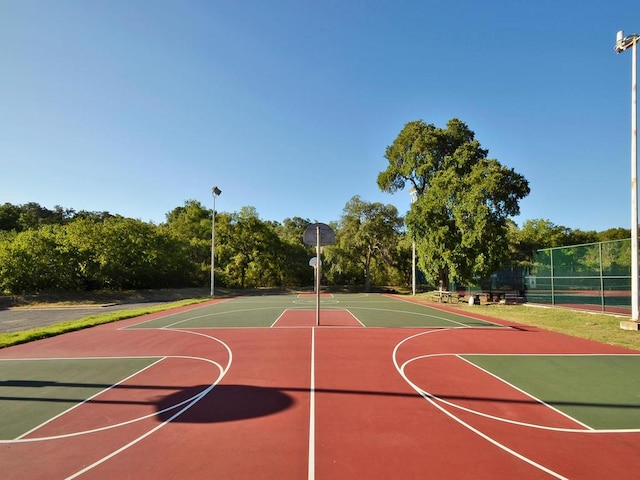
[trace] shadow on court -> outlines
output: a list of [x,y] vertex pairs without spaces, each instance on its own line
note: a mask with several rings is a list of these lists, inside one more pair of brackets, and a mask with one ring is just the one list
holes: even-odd
[[178,410],[173,407],[191,398],[195,397],[209,387],[205,385],[199,385],[176,392],[163,398],[157,405],[159,419],[163,421],[171,419],[172,422],[193,423],[206,423],[227,422],[255,418],[275,414],[293,406],[295,401],[291,396],[276,388],[272,388],[241,385],[218,385],[192,407],[182,414],[172,419]]
[[[70,404],[85,402],[89,405],[96,404],[117,406],[136,405],[152,405],[156,411],[158,420],[182,423],[213,423],[239,421],[273,415],[294,407],[296,403],[295,395],[309,393],[309,389],[292,387],[264,387],[245,385],[218,385],[205,394],[210,385],[197,385],[185,388],[177,387],[172,393],[160,395],[154,400],[137,397],[112,399],[97,397],[89,399],[79,394],[78,389],[107,388],[108,384],[62,382],[35,380],[0,380],[0,407],[5,400],[11,403],[19,402],[25,409],[28,402],[51,404],[61,403]],[[512,399],[478,395],[453,395],[443,392],[431,392],[430,398],[454,402],[463,402],[468,401],[518,405],[537,404],[537,400],[528,398]],[[636,404],[594,401],[568,401],[547,399],[546,402],[558,407],[583,407],[637,411],[640,407]],[[330,389],[317,388],[315,394],[375,396],[416,397],[418,393]],[[141,391],[166,390],[168,386],[117,385],[113,390],[132,390]],[[196,402],[183,413],[177,414],[192,402]],[[40,396],[34,393],[39,390],[45,390]]]

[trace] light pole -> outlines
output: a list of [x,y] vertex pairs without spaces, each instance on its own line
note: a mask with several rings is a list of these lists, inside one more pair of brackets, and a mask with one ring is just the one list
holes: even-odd
[[618,31],[616,39],[616,43],[614,49],[617,53],[621,53],[630,47],[632,47],[631,124],[631,241],[631,293],[632,313],[631,318],[632,322],[638,322],[639,314],[638,302],[639,298],[638,285],[638,211],[637,168],[637,44],[640,38],[639,34],[624,35],[623,31]]
[[214,269],[215,263],[214,259],[215,237],[215,213],[216,215],[215,206],[215,200],[222,192],[216,185],[212,189],[213,202],[212,225],[211,240],[212,238],[211,253],[211,268],[210,291],[210,296],[213,297],[215,292],[215,278]]
[[[415,296],[416,292],[416,250],[415,237],[412,240],[412,295]],[[417,190],[414,185],[409,191],[411,198],[411,203],[412,205],[416,202],[417,198]]]

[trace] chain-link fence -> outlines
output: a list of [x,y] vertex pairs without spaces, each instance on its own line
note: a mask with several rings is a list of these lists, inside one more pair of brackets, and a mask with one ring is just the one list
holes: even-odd
[[534,264],[525,277],[526,298],[528,302],[587,309],[605,312],[629,314],[631,309],[631,241],[629,239],[539,250],[534,256]]

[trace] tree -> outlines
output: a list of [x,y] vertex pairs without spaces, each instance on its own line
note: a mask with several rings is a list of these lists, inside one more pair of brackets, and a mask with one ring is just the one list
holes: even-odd
[[166,223],[162,227],[175,237],[189,243],[189,257],[191,261],[197,265],[199,270],[198,274],[200,283],[204,284],[209,278],[211,254],[211,246],[212,212],[210,209],[206,209],[199,201],[193,200],[186,200],[183,206],[177,207],[166,214]]
[[313,269],[308,266],[309,259],[315,255],[311,247],[304,245],[302,239],[307,226],[312,222],[308,219],[298,217],[285,219],[282,224],[277,223],[273,226],[279,238],[280,244],[277,254],[278,262],[278,268],[280,279],[282,285],[299,286],[313,285]]
[[[396,250],[403,222],[395,206],[363,201],[359,196],[354,196],[345,205],[342,216],[337,229],[336,248],[333,252],[333,259],[334,267],[346,272],[355,268],[361,279],[364,280],[365,290],[369,292],[371,285],[372,267],[377,261],[381,265],[392,263],[393,255]],[[335,259],[337,252],[341,258],[342,265]]]
[[96,258],[99,268],[99,273],[103,287],[114,290],[121,289],[159,288],[182,285],[189,280],[188,275],[189,269],[184,262],[189,257],[182,253],[186,250],[179,241],[161,232],[156,225],[129,218],[121,219],[113,218],[99,224],[100,238],[96,240]]
[[536,251],[542,249],[567,245],[566,240],[569,234],[569,229],[565,227],[556,225],[549,220],[545,219],[531,219],[523,222],[521,229],[515,228],[512,242],[516,245],[515,250],[519,251],[521,257],[527,261],[531,262]]
[[494,271],[508,257],[507,219],[519,213],[519,201],[530,193],[528,183],[523,176],[500,164],[497,160],[487,158],[488,151],[481,147],[474,134],[463,121],[453,118],[444,130],[420,120],[407,123],[393,143],[386,148],[385,157],[389,163],[387,169],[378,175],[378,185],[383,190],[391,193],[403,189],[408,183],[416,189],[418,199],[412,205],[406,220],[410,234],[415,239],[420,267],[430,281],[448,289],[450,281],[469,283]]
[[46,228],[36,229],[29,229],[15,235],[10,242],[0,243],[0,292],[4,291],[15,294],[34,293],[46,291],[59,291],[74,290],[76,286],[76,266],[73,260],[73,252],[60,243],[59,238],[60,226],[51,226]]
[[631,237],[631,233],[630,229],[622,228],[612,228],[598,233],[598,241],[603,241],[618,240],[627,239]]
[[165,215],[166,217],[166,225],[175,233],[184,238],[201,238],[205,239],[211,236],[211,210],[204,207],[199,201],[193,200],[186,200],[183,206],[177,207]]
[[573,230],[567,227],[556,225],[548,219],[531,219],[523,222],[521,229],[512,223],[510,230],[510,241],[513,259],[522,264],[526,264],[531,262],[536,251],[548,248],[586,244],[613,239],[629,238],[629,230],[619,229],[612,229],[599,234],[594,231]]
[[20,207],[13,205],[10,203],[5,203],[2,205],[0,205],[0,230],[5,231],[20,231]]
[[413,276],[412,261],[413,257],[412,253],[412,239],[405,230],[400,237],[395,254],[393,256],[392,275],[388,284],[393,285],[398,285],[402,284],[407,285],[411,285]]
[[278,250],[278,238],[272,225],[262,221],[254,207],[246,206],[241,208],[240,212],[229,215],[221,215],[216,217],[216,259],[216,263],[222,270],[221,278],[224,284],[230,287],[240,287],[273,286],[279,284],[278,265],[275,259],[275,255]]

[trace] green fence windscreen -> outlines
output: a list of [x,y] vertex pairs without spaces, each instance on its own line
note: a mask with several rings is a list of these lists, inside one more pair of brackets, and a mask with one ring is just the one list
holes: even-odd
[[574,307],[613,313],[630,313],[631,305],[631,241],[630,239],[540,250],[534,256],[534,263],[525,277],[526,296],[528,302]]

